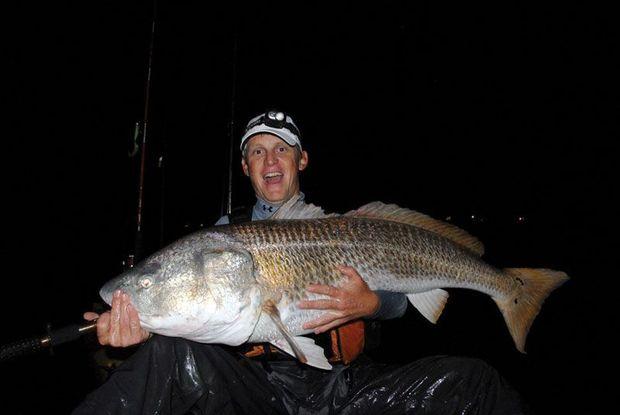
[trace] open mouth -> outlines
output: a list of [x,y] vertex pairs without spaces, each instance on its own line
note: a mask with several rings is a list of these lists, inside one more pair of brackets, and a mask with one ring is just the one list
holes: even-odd
[[278,183],[281,181],[283,177],[283,173],[279,172],[271,172],[264,175],[263,178],[267,183],[272,184]]

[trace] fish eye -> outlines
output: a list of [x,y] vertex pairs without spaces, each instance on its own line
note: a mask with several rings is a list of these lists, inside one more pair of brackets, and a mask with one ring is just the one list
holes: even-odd
[[139,280],[139,284],[141,288],[147,289],[152,286],[153,280],[152,282],[152,278],[148,277],[144,277]]

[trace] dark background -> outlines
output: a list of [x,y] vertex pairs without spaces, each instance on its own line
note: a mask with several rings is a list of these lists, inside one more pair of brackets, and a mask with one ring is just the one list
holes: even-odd
[[[311,162],[301,181],[307,199],[332,211],[344,211],[374,200],[399,204],[457,224],[479,237],[486,244],[485,260],[499,267],[543,267],[566,271],[572,279],[550,296],[529,333],[526,356],[516,351],[496,305],[485,295],[455,289],[438,326],[432,326],[410,308],[404,319],[383,324],[383,346],[373,353],[378,361],[403,362],[431,354],[473,355],[491,363],[521,392],[537,413],[597,413],[612,401],[616,361],[612,338],[619,332],[615,311],[617,284],[614,198],[619,129],[618,30],[612,11],[578,2],[525,4],[497,2],[487,4],[391,1],[362,6],[354,2],[306,2],[297,6],[269,2],[251,7],[235,2],[219,7],[203,1],[177,3],[159,0],[154,43],[146,162],[143,254],[147,254],[189,232],[211,224],[220,216],[225,190],[231,120],[235,149],[246,120],[272,106],[291,112],[300,128]],[[151,2],[5,2],[2,15],[2,97],[7,118],[2,124],[2,288],[0,344],[44,332],[47,324],[57,327],[81,321],[81,313],[94,307],[100,285],[123,269],[123,262],[133,250],[139,155],[129,158],[134,125],[144,117],[146,75],[153,8]],[[1,413],[67,413],[97,384],[90,356],[96,347],[92,336],[36,356],[0,363]],[[250,188],[238,169],[239,156],[234,152],[234,205],[253,203]]]

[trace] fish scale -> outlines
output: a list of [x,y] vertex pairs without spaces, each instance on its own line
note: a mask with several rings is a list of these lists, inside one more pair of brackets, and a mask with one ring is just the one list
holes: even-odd
[[340,265],[354,265],[372,289],[397,290],[416,288],[416,280],[423,279],[433,281],[444,287],[467,288],[478,289],[488,294],[508,293],[517,285],[513,279],[504,277],[501,272],[478,259],[457,245],[428,231],[405,224],[375,219],[339,217],[321,219],[265,221],[233,225],[225,232],[237,239],[252,253],[257,269],[256,278],[272,290],[281,290],[295,299],[303,298],[307,286],[312,283],[336,284],[343,279],[336,267]]

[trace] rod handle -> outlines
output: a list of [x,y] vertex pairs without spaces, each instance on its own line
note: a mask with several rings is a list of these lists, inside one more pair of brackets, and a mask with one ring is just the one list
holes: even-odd
[[24,339],[8,344],[0,346],[0,362],[6,361],[17,357],[32,354],[37,352],[43,348],[43,345],[39,337],[34,337],[32,338]]

